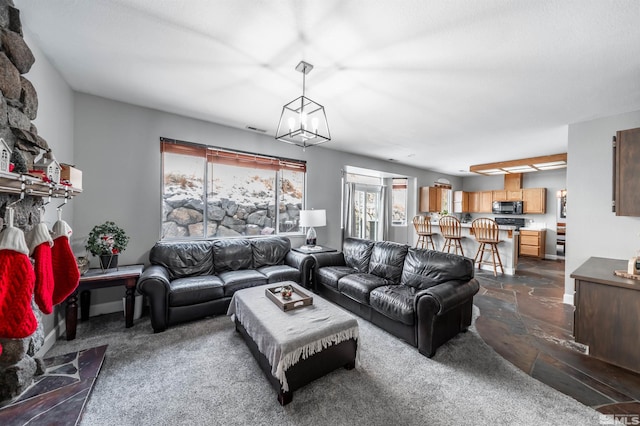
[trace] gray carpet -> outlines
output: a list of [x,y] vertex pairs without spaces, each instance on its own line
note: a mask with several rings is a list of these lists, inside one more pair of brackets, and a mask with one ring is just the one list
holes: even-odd
[[85,409],[81,425],[154,425],[165,424],[214,425],[457,425],[598,425],[599,414],[594,410],[528,376],[503,359],[485,344],[474,329],[459,335],[439,349],[435,357],[429,360],[411,347],[364,320],[359,319],[361,339],[360,365],[354,370],[338,370],[295,392],[292,403],[282,408],[276,401],[276,395],[228,317],[219,316],[172,327],[160,334],[153,334],[148,317],[136,321],[134,327],[125,330],[122,314],[112,314],[93,318],[79,325],[77,339],[69,342],[60,339],[46,356],[57,355],[105,344],[109,344],[104,365]]

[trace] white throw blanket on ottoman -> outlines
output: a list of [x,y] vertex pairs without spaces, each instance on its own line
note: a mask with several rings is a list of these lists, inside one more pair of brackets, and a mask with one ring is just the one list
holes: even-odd
[[[284,312],[265,295],[266,286],[258,286],[237,291],[233,297],[227,314],[236,317],[257,345],[259,350],[269,360],[272,375],[279,380],[284,391],[289,390],[285,374],[288,368],[295,364],[301,359],[305,359],[329,346],[351,339],[358,340],[359,335],[357,319],[353,316],[314,294],[312,305]],[[292,284],[297,289],[307,292],[299,286]]]

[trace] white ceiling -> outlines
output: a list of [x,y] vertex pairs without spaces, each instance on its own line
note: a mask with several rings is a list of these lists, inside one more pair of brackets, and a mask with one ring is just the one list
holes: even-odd
[[640,1],[634,0],[401,0],[15,0],[28,36],[37,44],[74,90],[244,129],[248,125],[263,129],[274,136],[282,106],[302,93],[302,74],[293,69],[302,58],[316,67],[307,77],[307,96],[325,106],[333,139],[325,147],[362,154],[455,175],[465,175],[470,165],[567,152],[567,124],[640,109]]

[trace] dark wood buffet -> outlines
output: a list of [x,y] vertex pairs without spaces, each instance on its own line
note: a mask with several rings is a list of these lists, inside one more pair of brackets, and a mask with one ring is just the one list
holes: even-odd
[[640,281],[614,275],[614,270],[626,270],[628,261],[596,257],[591,257],[570,275],[575,279],[575,290],[574,335],[575,341],[589,346],[589,355],[609,363],[640,373]]

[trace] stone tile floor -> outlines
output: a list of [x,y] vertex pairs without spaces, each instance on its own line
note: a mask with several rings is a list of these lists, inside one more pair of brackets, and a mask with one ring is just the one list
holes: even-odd
[[480,316],[476,321],[476,327],[482,338],[502,356],[527,374],[591,407],[604,414],[625,415],[640,415],[640,375],[630,371],[608,364],[586,355],[586,347],[573,341],[573,306],[562,304],[564,289],[564,260],[541,260],[530,258],[520,258],[515,276],[500,275],[494,277],[492,271],[477,271],[476,276],[480,283],[480,290],[473,303],[480,308]]

